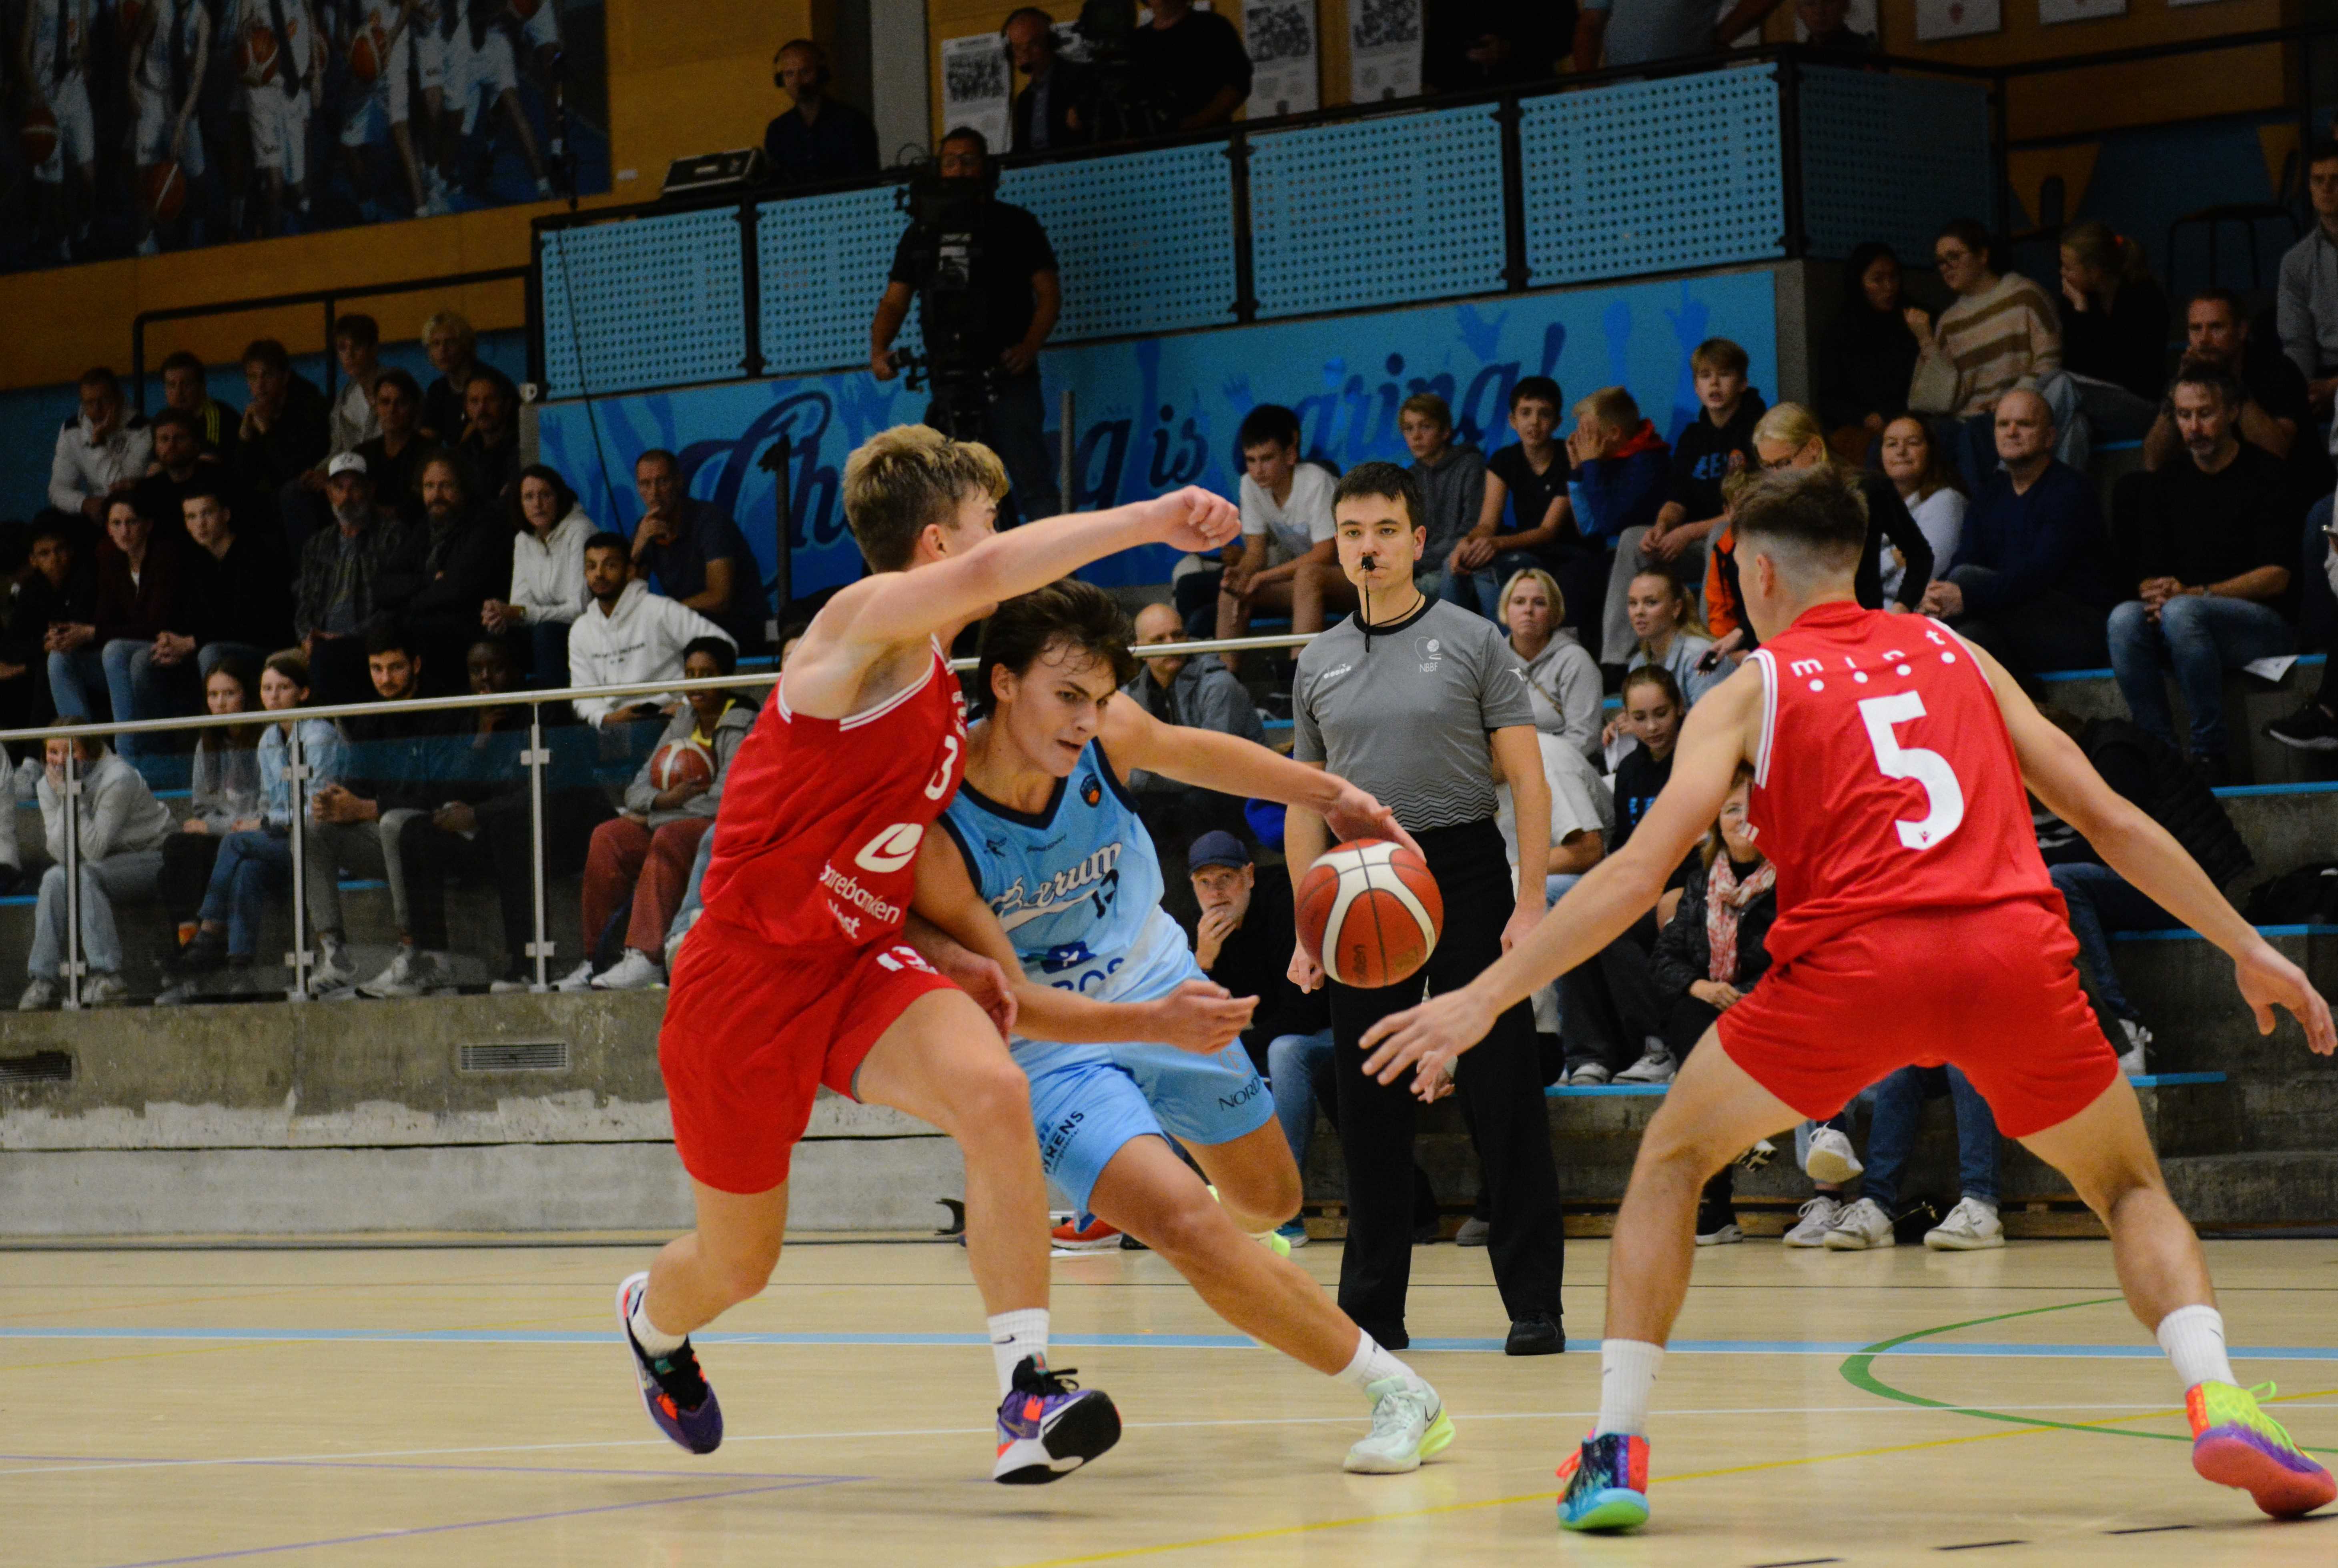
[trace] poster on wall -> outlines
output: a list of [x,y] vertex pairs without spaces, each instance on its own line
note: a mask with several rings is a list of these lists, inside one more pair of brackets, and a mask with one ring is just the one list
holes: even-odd
[[981,132],[991,148],[1003,151],[1011,144],[1012,78],[1010,58],[1000,35],[996,31],[945,40],[940,45],[944,128],[970,127]]
[[1421,0],[1351,0],[1351,101],[1357,103],[1410,97],[1420,93],[1423,37]]
[[1320,105],[1316,15],[1313,0],[1245,0],[1243,9],[1245,44],[1253,65],[1253,86],[1246,106],[1249,117],[1308,113]]
[[2127,11],[2126,0],[2038,0],[2038,15],[2041,24],[2047,25],[2120,16]]
[[0,270],[22,270],[462,212],[611,188],[604,0],[34,0],[0,7],[6,27],[8,106],[15,135],[0,135]]
[[2000,32],[2002,25],[2000,0],[1915,0],[1916,36],[1920,43]]

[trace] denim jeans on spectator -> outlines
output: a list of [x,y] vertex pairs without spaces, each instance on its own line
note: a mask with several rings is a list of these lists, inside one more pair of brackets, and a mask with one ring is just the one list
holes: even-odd
[[[702,908],[702,886],[711,858],[714,837],[710,833],[701,838],[687,877],[683,896],[665,936],[666,952],[659,956],[670,965],[673,946],[695,923]],[[592,940],[596,934],[587,933],[587,940]]]
[[[2107,661],[2107,612],[2062,592],[2050,589],[2029,600],[1985,615],[1969,612],[1953,620],[1954,628],[2001,662],[2019,680],[2031,680],[2040,671],[2100,668]],[[1967,564],[1949,571],[1946,580],[1964,589],[1996,576],[1993,568]]]
[[2107,629],[2109,657],[2122,694],[2137,725],[2171,745],[2178,745],[2162,671],[2172,670],[2190,716],[2192,754],[2224,756],[2229,744],[2222,705],[2224,672],[2254,661],[2293,650],[2295,636],[2288,622],[2271,606],[2239,598],[2181,595],[2165,602],[2155,624],[2141,600],[2124,602],[2111,610]]
[[[1046,409],[1039,375],[1035,370],[1021,377],[1000,377],[988,409],[987,444],[997,452],[1007,474],[1019,523],[1057,514],[1064,509],[1057,483],[1057,462],[1046,439]],[[934,411],[929,406],[927,418],[931,422]]]
[[2125,994],[2113,962],[2109,936],[2112,932],[2174,929],[2179,923],[2112,868],[2095,862],[2073,862],[2049,867],[2050,879],[2068,905],[2070,927],[2078,944],[2082,964],[2092,974],[2099,997],[2116,1017],[2141,1022],[2141,1016]]
[[1999,1132],[1987,1102],[1957,1068],[1930,1069],[1911,1066],[1897,1071],[1875,1085],[1862,1192],[1890,1214],[1895,1211],[1901,1195],[1899,1184],[1918,1132],[1922,1107],[1937,1082],[1930,1074],[1945,1072],[1957,1119],[1960,1194],[1995,1205],[1998,1200]]
[[261,668],[267,657],[277,650],[261,648],[256,645],[223,641],[202,645],[197,652],[197,664],[201,675],[205,681],[222,662],[232,661],[244,667],[252,683],[252,690],[247,692],[247,709],[259,707],[257,683]]
[[2158,405],[2115,383],[2067,372],[2080,410],[2086,416],[2095,445],[2138,440],[2146,433],[2158,414]]
[[[78,906],[82,958],[94,972],[120,974],[124,956],[113,909],[113,900],[152,898],[158,891],[162,858],[160,848],[128,852],[80,863]],[[52,865],[42,876],[35,912],[35,927],[27,966],[30,977],[59,980],[67,946],[66,875],[63,865]]]
[[231,956],[250,958],[256,956],[261,922],[270,895],[290,888],[292,853],[289,834],[255,829],[231,833],[223,839],[200,912],[201,920],[227,926],[227,951]]
[[1316,1122],[1317,1103],[1311,1082],[1317,1070],[1334,1054],[1333,1033],[1329,1028],[1311,1034],[1276,1036],[1268,1046],[1268,1074],[1276,1117],[1302,1171]]
[[1488,620],[1498,621],[1498,609],[1499,591],[1515,573],[1542,567],[1541,559],[1528,551],[1502,551],[1476,571],[1458,571],[1448,559],[1439,585],[1439,598],[1476,611]]
[[[111,717],[116,721],[172,716],[185,707],[171,691],[176,678],[172,667],[154,664],[151,642],[115,638],[99,648],[91,646],[48,655],[54,700],[61,715],[82,719],[100,718],[94,699],[100,686],[107,694]],[[135,760],[152,750],[152,738],[125,733],[115,739],[116,749],[125,760]]]

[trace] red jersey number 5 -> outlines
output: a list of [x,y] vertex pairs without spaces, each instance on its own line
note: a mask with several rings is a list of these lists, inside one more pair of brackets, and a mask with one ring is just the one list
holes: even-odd
[[1862,701],[1858,705],[1881,772],[1889,779],[1915,780],[1925,790],[1927,813],[1921,820],[1899,819],[1894,825],[1903,847],[1919,851],[1930,848],[1955,832],[1964,819],[1965,801],[1961,787],[1947,760],[1931,750],[1901,746],[1893,727],[1926,715],[1920,695],[1913,691]]

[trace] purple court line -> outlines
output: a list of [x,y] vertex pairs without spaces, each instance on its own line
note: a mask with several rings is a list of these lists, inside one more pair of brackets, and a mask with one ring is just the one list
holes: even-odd
[[110,1568],[177,1568],[181,1565],[217,1562],[345,1545],[363,1544],[442,1534],[608,1514],[653,1507],[754,1495],[827,1485],[850,1478],[840,1477],[729,1490],[668,1498],[652,1499],[452,1524],[373,1532],[356,1535],[223,1551],[200,1554],[114,1564]]
[[[672,1471],[523,1465],[462,1465],[284,1458],[255,1458],[201,1460],[93,1455],[0,1454],[0,1461],[47,1465],[163,1468],[199,1465],[205,1467],[275,1467],[463,1473],[565,1476],[631,1477],[662,1480],[689,1480],[686,1473]],[[862,1476],[770,1473],[722,1473],[712,1478],[726,1481],[764,1481],[822,1485],[869,1479]]]

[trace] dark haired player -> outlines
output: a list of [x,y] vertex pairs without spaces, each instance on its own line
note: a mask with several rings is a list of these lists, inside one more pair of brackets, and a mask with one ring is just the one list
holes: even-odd
[[2185,1390],[2198,1473],[2249,1492],[2265,1513],[2290,1517],[2330,1503],[2338,1487],[2235,1383],[2202,1249],[2166,1189],[2131,1089],[2078,986],[2066,915],[2037,850],[2025,789],[2087,838],[2112,867],[2228,956],[2262,1032],[2290,1010],[2318,1054],[2338,1048],[2329,1008],[2298,968],[2271,947],[2160,826],[2112,790],[1993,660],[1933,621],[1861,609],[1852,588],[1868,524],[1855,491],[1822,467],[1761,476],[1737,505],[1734,524],[1746,609],[1763,647],[1689,712],[1668,784],[1625,848],[1586,875],[1551,917],[1474,982],[1373,1026],[1366,1070],[1391,1084],[1408,1067],[1431,1073],[1478,1041],[1501,1009],[1589,957],[1646,908],[1718,808],[1742,763],[1755,769],[1749,819],[1777,873],[1779,916],[1767,942],[1775,965],[1749,998],[1724,1014],[1681,1073],[1643,1140],[1610,1255],[1601,1407],[1593,1434],[1567,1465],[1559,1522],[1569,1530],[1631,1528],[1647,1519],[1645,1422],[1663,1347],[1687,1289],[1698,1190],[1738,1151],[1803,1121],[1831,1118],[1860,1088],[1906,1064],[1956,1064],[1989,1101],[2000,1128],[2065,1174],[2107,1227],[2125,1298],[2169,1357]]

